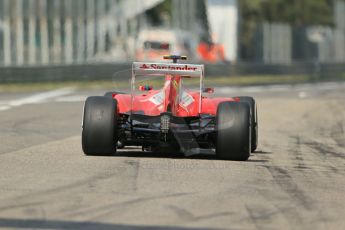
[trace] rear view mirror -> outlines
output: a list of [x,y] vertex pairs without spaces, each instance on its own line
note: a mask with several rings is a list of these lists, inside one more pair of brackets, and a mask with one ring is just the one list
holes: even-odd
[[210,87],[206,87],[208,88],[203,88],[203,93],[214,93],[214,88]]
[[153,89],[153,87],[148,85],[140,85],[139,88],[140,91],[148,91]]

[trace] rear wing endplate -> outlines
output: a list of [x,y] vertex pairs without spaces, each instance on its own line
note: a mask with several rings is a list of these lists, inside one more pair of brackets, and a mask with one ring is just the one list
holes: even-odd
[[133,74],[136,75],[165,75],[167,74],[184,76],[197,77],[203,77],[204,71],[204,65],[189,64],[185,64],[163,63],[150,63],[138,62],[134,62],[132,68]]

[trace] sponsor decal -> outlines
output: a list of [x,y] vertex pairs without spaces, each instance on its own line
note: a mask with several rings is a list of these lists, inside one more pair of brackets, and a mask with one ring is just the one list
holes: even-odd
[[152,96],[149,100],[151,102],[156,105],[160,105],[163,104],[165,95],[164,94],[163,90],[158,93]]
[[151,64],[143,64],[138,68],[143,69],[151,70],[149,69],[158,70],[173,70],[190,71],[197,71],[198,68],[193,66],[185,65],[181,65],[177,66],[169,65]]
[[194,102],[194,98],[189,94],[185,92],[183,92],[182,95],[180,102],[180,106],[184,107],[182,108],[187,108],[188,106]]

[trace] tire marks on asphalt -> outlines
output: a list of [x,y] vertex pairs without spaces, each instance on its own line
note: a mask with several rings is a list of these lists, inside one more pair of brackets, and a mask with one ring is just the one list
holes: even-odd
[[302,171],[304,170],[308,170],[312,169],[310,167],[306,165],[302,152],[301,147],[301,139],[299,135],[289,137],[295,141],[289,144],[291,145],[288,151],[288,154],[291,155],[291,160],[293,161],[294,165],[293,167],[298,170]]
[[229,216],[233,214],[232,212],[219,212],[203,215],[195,216],[192,212],[187,210],[187,209],[179,207],[175,205],[167,205],[166,207],[174,212],[179,220],[181,220],[181,222],[191,222],[202,221],[206,220],[220,217]]
[[307,141],[304,143],[310,147],[310,148],[314,149],[316,153],[323,154],[326,156],[324,157],[328,156],[336,158],[345,159],[345,153],[343,152],[339,152],[335,150],[334,149],[333,147],[325,144],[318,141],[317,141],[309,140],[311,141]]
[[297,183],[295,183],[292,177],[289,173],[289,170],[283,168],[278,166],[272,166],[266,165],[268,166],[263,166],[267,168],[267,169],[271,174],[275,182],[291,199],[297,206],[301,206],[307,210],[311,210],[315,209],[314,202],[311,197],[310,197],[299,187]]
[[[345,146],[345,122],[343,121],[338,121],[331,129],[331,137],[340,147],[344,148]],[[344,115],[345,117],[345,114]]]
[[105,204],[101,204],[95,207],[94,207],[87,209],[82,209],[78,211],[73,211],[67,216],[74,217],[78,217],[89,216],[88,220],[96,220],[116,214],[120,214],[120,213],[128,211],[135,206],[143,205],[148,202],[159,200],[170,199],[168,198],[181,197],[191,195],[190,193],[175,193],[171,194],[165,194],[146,196],[142,196],[138,195],[139,197],[138,198],[130,199],[126,201],[120,202],[112,202],[110,205],[109,203]]
[[138,187],[137,185],[138,181],[139,172],[140,164],[140,159],[139,159],[135,161],[131,160],[124,161],[126,162],[124,163],[127,164],[130,171],[132,171],[132,176],[130,176],[131,180],[131,186],[130,191],[135,192],[137,191]]

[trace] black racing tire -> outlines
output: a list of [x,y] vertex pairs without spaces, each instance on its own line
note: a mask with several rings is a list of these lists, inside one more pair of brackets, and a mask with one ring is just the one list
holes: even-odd
[[217,157],[221,159],[230,160],[244,161],[248,159],[250,155],[251,149],[251,132],[250,121],[251,117],[250,110],[248,103],[238,102],[223,102],[218,105],[216,119],[216,132],[217,130],[216,153]]
[[257,105],[255,99],[252,97],[246,96],[242,96],[237,98],[241,99],[240,100],[240,102],[244,102],[249,103],[252,116],[251,123],[251,152],[253,152],[257,149],[258,143],[258,122]]
[[94,96],[92,97],[88,97],[85,103],[84,108],[83,124],[82,137],[82,148],[85,154],[85,155],[108,156],[116,153],[117,138],[117,101],[107,97],[101,96]]
[[126,94],[122,92],[112,91],[111,92],[107,92],[103,95],[106,97],[113,98],[113,96],[111,95],[116,94]]

